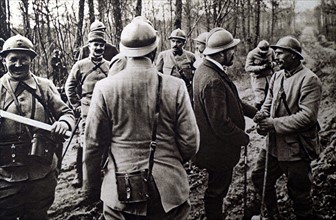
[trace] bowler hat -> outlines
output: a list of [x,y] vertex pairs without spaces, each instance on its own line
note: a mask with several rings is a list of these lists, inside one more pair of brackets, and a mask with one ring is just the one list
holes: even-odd
[[203,50],[203,54],[208,55],[214,54],[220,52],[224,50],[227,50],[236,46],[240,41],[240,39],[234,39],[231,33],[226,30],[222,28],[217,27],[217,28],[212,29],[207,37],[206,42],[206,47],[204,51]]

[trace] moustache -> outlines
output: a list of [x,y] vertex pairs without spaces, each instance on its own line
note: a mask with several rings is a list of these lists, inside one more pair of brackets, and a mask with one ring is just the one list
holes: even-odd
[[100,54],[101,54],[105,51],[102,49],[97,49],[96,48],[95,53]]

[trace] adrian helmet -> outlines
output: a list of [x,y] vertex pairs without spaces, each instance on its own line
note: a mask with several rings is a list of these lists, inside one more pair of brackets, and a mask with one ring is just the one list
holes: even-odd
[[126,26],[123,30],[121,34],[120,49],[120,53],[122,53],[128,57],[140,57],[148,54],[157,48],[159,41],[159,37],[157,36],[157,32],[148,22],[140,20],[133,21]]
[[105,31],[106,27],[102,22],[98,21],[94,21],[90,26],[90,32],[95,31]]
[[284,49],[289,51],[297,55],[298,55],[301,60],[304,59],[301,53],[302,52],[302,48],[300,42],[295,38],[291,36],[286,36],[280,39],[279,40],[276,45],[273,45],[270,47],[274,49],[279,48]]
[[197,38],[193,39],[193,40],[201,43],[206,44],[206,39],[209,33],[210,32],[204,32],[200,34],[200,36],[199,34]]
[[171,34],[168,39],[177,38],[177,39],[181,39],[185,41],[186,39],[186,35],[184,31],[179,28],[174,30],[173,30]]
[[8,53],[12,51],[20,51],[28,53],[33,60],[34,56],[35,58],[37,54],[34,49],[33,43],[27,38],[21,35],[17,34],[17,35],[11,37],[6,40],[3,46],[3,50],[1,52],[1,56],[3,57],[7,56]]
[[219,28],[219,27],[211,30],[206,40],[206,47],[203,53],[203,54],[208,55],[214,54],[224,50],[227,50],[236,46],[240,41],[240,39],[234,39],[231,33],[224,29],[225,28]]

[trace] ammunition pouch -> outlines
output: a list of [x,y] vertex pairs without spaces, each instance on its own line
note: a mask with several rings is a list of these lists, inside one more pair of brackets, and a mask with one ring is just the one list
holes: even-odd
[[122,203],[129,203],[146,202],[149,196],[148,195],[148,171],[147,169],[145,170],[140,170],[127,173],[128,172],[116,172],[117,189],[118,195],[118,200]]
[[38,161],[44,164],[49,165],[52,163],[54,153],[55,153],[57,147],[57,143],[55,142],[53,138],[50,137],[50,134],[46,135],[46,134],[35,133],[33,136],[32,141],[31,148],[28,154],[31,157],[33,157]]

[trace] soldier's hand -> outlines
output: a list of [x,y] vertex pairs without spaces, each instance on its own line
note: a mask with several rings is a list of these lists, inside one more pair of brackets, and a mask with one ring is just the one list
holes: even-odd
[[56,135],[60,135],[61,136],[66,137],[66,133],[69,129],[69,125],[66,122],[62,121],[57,121],[52,124],[51,133]]
[[260,129],[260,130],[265,131],[269,131],[274,130],[274,119],[270,118],[266,118],[262,120],[258,123],[258,125]]

